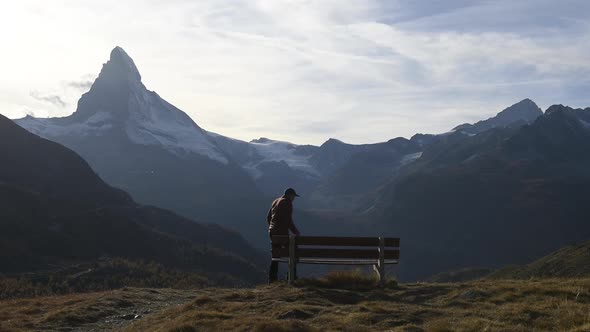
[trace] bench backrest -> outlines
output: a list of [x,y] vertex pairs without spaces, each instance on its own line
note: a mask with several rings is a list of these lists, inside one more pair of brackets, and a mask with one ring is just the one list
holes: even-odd
[[[370,237],[338,237],[316,236],[298,236],[294,237],[284,236],[272,236],[272,243],[278,246],[273,246],[272,258],[290,257],[290,245],[294,246],[296,258],[319,258],[342,259],[381,259],[394,260],[399,259],[399,254],[400,238]],[[290,239],[294,239],[294,243],[289,244]]]

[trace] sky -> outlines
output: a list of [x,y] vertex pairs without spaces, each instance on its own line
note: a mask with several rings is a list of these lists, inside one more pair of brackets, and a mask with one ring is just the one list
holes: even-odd
[[75,111],[78,98],[87,91],[114,47],[121,46],[134,60],[147,87],[188,114],[204,129],[243,140],[265,137],[303,144],[321,144],[330,137],[352,143],[371,143],[414,134],[445,132],[459,124],[484,119],[525,98],[532,98],[543,110],[554,103],[587,108],[590,103],[590,0],[415,1],[409,0],[107,0],[94,1],[76,0],[1,0],[0,5],[0,113],[16,119],[28,114],[39,117],[67,116]]

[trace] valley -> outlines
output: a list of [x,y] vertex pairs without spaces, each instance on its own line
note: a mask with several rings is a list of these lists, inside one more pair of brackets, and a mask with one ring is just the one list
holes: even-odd
[[103,332],[292,331],[501,332],[590,332],[590,94],[590,20],[590,1],[488,1],[327,0],[72,1],[0,1],[0,44],[3,48],[0,87],[0,332]]

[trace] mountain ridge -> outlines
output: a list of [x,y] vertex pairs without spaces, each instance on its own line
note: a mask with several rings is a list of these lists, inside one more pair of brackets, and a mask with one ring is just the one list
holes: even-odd
[[[65,124],[49,130],[59,134],[49,138],[76,150],[110,184],[125,189],[137,202],[163,207],[192,219],[209,221],[234,229],[262,249],[268,242],[265,216],[271,199],[280,195],[286,187],[294,187],[303,195],[296,203],[295,219],[304,233],[323,235],[375,235],[400,236],[410,242],[404,250],[409,258],[403,278],[414,279],[452,268],[473,265],[470,254],[456,255],[468,247],[492,264],[519,263],[553,248],[539,243],[521,249],[521,257],[510,257],[503,249],[493,253],[485,250],[481,237],[488,233],[506,237],[493,225],[502,225],[516,235],[531,224],[519,224],[519,219],[528,222],[554,200],[552,192],[585,194],[585,159],[575,154],[586,146],[585,125],[582,121],[590,122],[583,110],[573,111],[575,118],[560,118],[560,107],[552,105],[544,115],[532,100],[525,99],[505,109],[492,118],[440,135],[416,134],[409,139],[395,138],[382,143],[355,145],[331,138],[319,146],[300,145],[263,138],[247,142],[203,130],[192,120],[186,122],[189,134],[197,137],[203,149],[176,149],[174,139],[180,131],[168,124],[186,120],[188,116],[142,86],[139,91],[126,92],[129,80],[138,78],[125,74],[108,81],[106,73],[94,83],[92,89],[80,99],[79,111],[100,115],[84,123],[82,130],[63,133],[63,128],[73,119],[40,121],[30,118],[22,125],[32,130],[60,121]],[[543,236],[549,236],[552,224],[548,217],[577,217],[573,206],[574,196],[569,200],[557,200],[559,207],[537,217],[545,223],[538,227]],[[450,251],[430,251],[438,236],[424,242],[419,236],[425,228],[448,238],[459,237],[464,242],[452,246]],[[131,140],[126,127],[104,115],[117,110],[134,114]],[[555,245],[577,237],[567,224]],[[444,228],[432,221],[443,218],[452,227]],[[421,262],[438,256],[427,270]],[[218,159],[200,152],[220,153]],[[564,179],[560,174],[571,174],[577,178]],[[575,187],[575,179],[582,185]]]
[[487,277],[493,279],[505,278],[518,279],[543,278],[582,278],[590,276],[590,240],[582,243],[566,246],[523,266],[510,266],[502,268],[500,270],[493,272]]
[[30,133],[3,116],[0,116],[0,153],[5,159],[0,167],[0,272],[27,272],[47,268],[56,264],[72,264],[95,260],[101,257],[122,257],[135,260],[157,261],[165,266],[211,274],[218,273],[232,275],[238,280],[253,282],[260,280],[260,253],[248,245],[239,234],[216,225],[197,223],[160,208],[139,205],[126,193],[105,183],[79,155],[63,146]]
[[[76,137],[116,135],[135,144],[165,149],[183,159],[192,154],[229,166],[233,165],[242,169],[230,171],[249,177],[259,190],[258,194],[250,191],[252,195],[269,198],[277,195],[287,187],[296,187],[310,195],[304,196],[303,205],[312,207],[314,202],[305,196],[324,197],[318,191],[333,174],[347,165],[354,154],[371,150],[376,151],[387,142],[368,144],[348,144],[332,137],[319,146],[301,145],[264,138],[247,142],[204,130],[189,116],[160,97],[156,92],[148,91],[141,81],[141,76],[133,60],[121,47],[117,46],[111,51],[109,60],[103,66],[91,89],[80,98],[76,112],[66,118],[37,119],[29,116],[15,121],[27,129],[44,137],[57,141],[78,151],[87,159],[92,158],[77,142],[71,142]],[[471,125],[461,127],[465,133],[493,120],[499,123],[493,126],[509,125],[514,117],[524,114],[525,118],[539,108],[530,99],[526,99],[500,112],[493,118]],[[125,183],[113,178],[91,159],[91,164],[112,183],[130,189]],[[415,136],[410,141],[420,139],[420,145],[431,143],[438,135]],[[159,203],[156,199],[147,203]],[[135,190],[129,190],[133,196]]]
[[266,200],[245,170],[235,164],[219,147],[212,135],[201,128],[186,114],[145,87],[133,61],[121,47],[115,47],[89,90],[79,99],[77,111],[68,117],[60,118],[38,119],[30,117],[14,120],[17,124],[38,135],[64,145],[80,154],[102,178],[110,184],[125,190],[138,202],[172,210],[191,219],[210,221],[237,230],[253,242],[260,242],[264,237],[263,226],[256,215],[266,208]]
[[531,123],[544,113],[542,111],[531,99],[527,98],[497,113],[494,117],[479,121],[473,124],[463,124],[451,129],[454,131],[459,131],[473,135],[490,129],[499,127],[520,126]]
[[[408,279],[423,278],[441,271],[477,266],[497,267],[507,264],[522,264],[567,244],[590,238],[590,226],[584,222],[590,215],[588,196],[590,192],[590,154],[590,130],[582,123],[590,114],[590,109],[576,109],[556,107],[531,123],[518,128],[495,128],[473,136],[456,132],[427,147],[420,159],[402,170],[398,176],[380,189],[372,203],[377,207],[366,218],[382,220],[380,225],[406,239],[407,271],[413,271]],[[435,255],[438,260],[429,266],[410,266]],[[534,229],[535,237],[527,235]]]

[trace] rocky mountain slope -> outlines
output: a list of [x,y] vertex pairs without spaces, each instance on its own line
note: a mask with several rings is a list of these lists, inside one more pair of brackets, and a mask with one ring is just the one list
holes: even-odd
[[264,215],[268,203],[245,170],[224,153],[210,134],[201,128],[187,115],[158,96],[155,92],[147,90],[133,61],[120,47],[115,47],[89,91],[80,98],[76,112],[64,118],[39,119],[28,117],[16,121],[19,125],[36,134],[64,145],[80,154],[105,181],[130,193],[133,198],[139,202],[169,209],[193,219],[217,223],[237,230],[251,240],[265,234]]
[[531,99],[525,99],[507,108],[500,112],[495,116],[486,120],[483,120],[473,124],[463,124],[458,126],[453,129],[455,131],[460,131],[465,133],[474,135],[493,128],[519,127],[523,125],[531,123],[544,113],[542,111]]
[[0,116],[0,155],[4,156],[0,167],[0,273],[14,273],[49,270],[56,267],[92,261],[106,257],[123,257],[131,260],[154,261],[170,268],[178,268],[210,276],[223,275],[245,282],[255,282],[261,279],[260,256],[239,234],[212,224],[200,224],[158,208],[139,205],[126,193],[103,182],[83,159],[72,151],[54,142],[48,141],[26,131],[5,117]]
[[472,266],[497,267],[509,264],[523,264],[563,246],[590,238],[590,224],[586,223],[590,215],[590,167],[590,131],[587,124],[590,109],[573,109],[555,104],[533,123],[519,128],[492,129],[473,136],[455,132],[428,146],[416,162],[400,171],[400,175],[382,188],[370,218],[381,220],[380,224],[404,239],[404,272],[411,278],[423,278],[440,271]]

